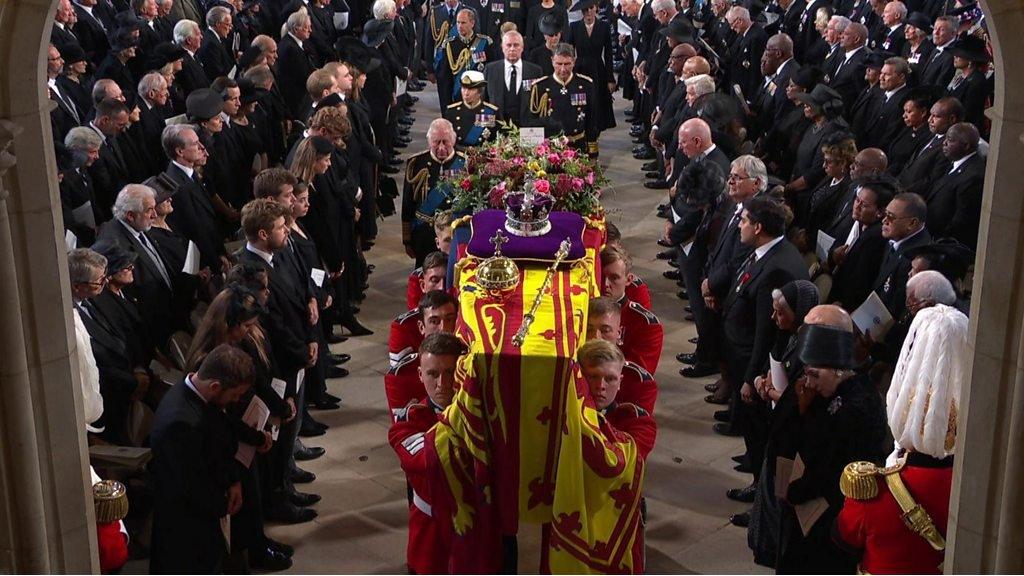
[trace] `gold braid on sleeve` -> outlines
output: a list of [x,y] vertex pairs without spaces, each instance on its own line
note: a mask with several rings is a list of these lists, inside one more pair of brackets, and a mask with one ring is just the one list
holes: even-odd
[[412,188],[413,192],[413,196],[416,201],[422,200],[427,195],[430,174],[428,168],[423,168],[413,176],[411,163],[409,169],[407,169],[406,180]]
[[531,90],[530,101],[530,112],[540,117],[546,117],[549,113],[549,96],[546,92],[538,98],[539,91],[535,88]]
[[448,63],[453,73],[456,74],[468,63],[472,56],[469,48],[463,48],[457,59],[453,60],[450,41],[445,48],[446,55]]
[[431,14],[431,31],[435,45],[437,45],[447,34],[449,27],[449,21],[443,21],[440,27],[436,27],[436,18],[435,13],[432,9]]

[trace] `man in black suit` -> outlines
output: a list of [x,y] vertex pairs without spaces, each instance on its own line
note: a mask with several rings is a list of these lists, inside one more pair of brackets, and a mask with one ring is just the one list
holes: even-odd
[[502,36],[501,47],[504,59],[488,64],[484,71],[484,77],[487,82],[485,100],[498,106],[499,115],[503,120],[510,121],[519,126],[521,122],[520,114],[523,95],[528,93],[528,88],[534,80],[543,75],[540,67],[522,59],[524,43],[522,35],[516,31],[509,31]]
[[782,119],[783,116],[795,106],[785,93],[792,75],[800,66],[793,58],[794,47],[792,39],[788,35],[780,33],[769,38],[760,65],[764,79],[752,101],[752,109],[756,117],[756,124],[751,135],[753,140],[761,136]]
[[72,30],[72,23],[75,22],[75,14],[70,0],[59,0],[54,19],[54,23],[50,33],[50,40],[63,54],[68,46],[73,45],[81,47],[79,39]]
[[938,179],[924,197],[928,205],[927,228],[934,238],[955,238],[972,249],[976,249],[981,213],[981,204],[986,162],[977,152],[980,137],[974,124],[963,122],[950,127],[943,142],[943,153],[952,165],[949,171]]
[[199,89],[208,87],[211,82],[207,77],[203,67],[196,58],[203,41],[203,35],[201,29],[197,23],[190,20],[181,20],[174,26],[174,42],[186,52],[182,57],[182,69],[176,74],[175,83],[181,88],[185,95]]
[[907,42],[905,35],[905,26],[904,22],[907,16],[907,9],[904,3],[899,0],[894,0],[887,3],[884,8],[881,19],[882,23],[876,36],[872,43],[871,49],[901,55]]
[[232,29],[232,16],[230,11],[222,6],[215,6],[208,11],[206,18],[207,28],[202,35],[202,43],[196,55],[198,60],[202,65],[208,80],[211,84],[217,77],[228,76],[235,63],[235,57],[225,43],[225,39],[230,36]]
[[930,244],[933,238],[925,226],[928,210],[926,203],[921,197],[913,193],[900,193],[886,206],[883,221],[882,234],[889,242],[889,247],[885,252],[873,288],[887,308],[894,319],[900,318],[906,308],[906,286],[912,262],[904,256],[908,250]]
[[859,92],[866,86],[865,73],[865,64],[869,51],[865,46],[868,32],[866,27],[862,24],[854,22],[847,26],[842,35],[841,44],[844,54],[838,65],[836,70],[831,76],[826,78],[828,85],[841,94],[846,107],[846,111],[849,112]]
[[109,48],[108,34],[112,34],[113,30],[109,29],[100,17],[96,8],[97,0],[80,0],[74,3],[74,11],[78,20],[72,30],[93,64],[98,65],[105,57]]
[[747,9],[741,6],[734,6],[727,14],[727,20],[732,30],[736,32],[737,36],[730,48],[728,59],[728,84],[730,88],[735,85],[739,86],[746,100],[750,101],[756,93],[762,80],[759,66],[767,43],[768,37],[761,25],[751,21],[750,14]]
[[767,428],[767,406],[753,388],[754,379],[762,373],[775,340],[777,328],[772,319],[772,292],[793,280],[807,279],[807,266],[798,250],[785,237],[788,209],[777,201],[766,196],[745,201],[739,224],[740,242],[753,250],[732,280],[723,305],[723,320],[726,356],[729,360],[723,376],[732,383],[731,424],[720,423],[715,426],[716,432],[726,434],[739,432],[743,434],[747,452],[747,460],[751,463],[756,483],[763,459]]
[[62,142],[69,131],[73,128],[80,125],[83,119],[83,114],[78,109],[73,99],[58,86],[57,79],[63,72],[64,61],[61,54],[54,45],[50,44],[48,49],[47,68],[47,84],[50,100],[54,101],[57,105],[50,113],[55,142]]
[[893,197],[896,184],[890,177],[872,177],[860,180],[854,201],[849,211],[853,224],[845,239],[838,238],[829,255],[833,281],[831,290],[828,297],[830,302],[836,303],[851,312],[861,305],[872,289],[887,243],[881,232],[883,211]]
[[[832,3],[828,0],[814,0],[809,2],[802,12],[797,30],[790,35],[794,45],[794,55],[800,62],[805,64],[820,65],[820,62],[811,61],[810,57],[815,51],[814,46],[822,37],[816,28],[815,21],[820,8],[832,8]],[[828,46],[822,46],[823,50],[817,53],[824,54]]]
[[950,50],[956,39],[959,22],[955,16],[942,16],[936,19],[932,35],[935,49],[930,59],[922,71],[920,77],[920,84],[945,87],[949,84],[954,74],[953,55]]
[[939,100],[931,107],[928,122],[929,129],[933,136],[908,162],[898,177],[905,190],[922,196],[931,191],[932,183],[950,170],[951,164],[943,153],[943,141],[948,130],[951,126],[963,120],[963,107],[955,98],[947,97]]
[[317,67],[309,40],[312,28],[311,20],[308,14],[300,11],[289,16],[286,23],[286,33],[278,44],[277,85],[289,109],[295,117],[301,117],[302,112],[309,106],[308,94],[305,88],[308,77]]
[[223,409],[241,400],[251,387],[254,375],[253,361],[247,353],[229,344],[221,344],[207,355],[198,369],[168,391],[156,411],[151,436],[153,458],[149,466],[152,473],[155,507],[153,520],[150,574],[193,573],[219,573],[226,549],[220,521],[240,511],[243,501],[240,477],[234,457],[238,443]]
[[173,229],[195,243],[200,252],[200,269],[208,269],[205,273],[226,271],[229,266],[224,247],[217,225],[215,212],[210,195],[195,172],[196,168],[205,165],[208,155],[195,130],[190,124],[166,126],[161,139],[164,152],[170,161],[164,173],[178,185],[178,193],[175,198],[175,209],[167,219]]
[[911,70],[908,62],[903,57],[892,57],[885,60],[879,75],[879,87],[881,91],[880,105],[876,113],[869,118],[863,136],[859,137],[858,144],[860,148],[874,147],[884,149],[894,140],[903,126],[903,106],[905,98],[909,90],[907,83]]
[[98,160],[88,169],[93,181],[97,201],[104,211],[112,205],[119,190],[130,181],[130,173],[119,137],[129,126],[129,112],[124,103],[118,100],[107,98],[95,105],[95,117],[88,125],[101,136],[103,142]]
[[837,15],[833,15],[826,26],[825,39],[829,46],[828,50],[822,62],[807,62],[807,64],[814,65],[819,65],[822,69],[826,77],[831,78],[834,74],[839,65],[845,57],[845,52],[841,46],[842,34],[846,27],[851,23],[849,19],[844,16]]

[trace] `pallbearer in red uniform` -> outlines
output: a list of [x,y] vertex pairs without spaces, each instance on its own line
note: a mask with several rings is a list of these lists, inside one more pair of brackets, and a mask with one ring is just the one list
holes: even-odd
[[422,296],[432,290],[444,290],[448,264],[448,256],[446,252],[436,251],[427,255],[422,266],[415,269],[408,277],[406,294],[407,306],[410,310],[417,307]]
[[398,413],[388,435],[389,442],[397,455],[412,492],[412,501],[409,507],[409,532],[407,550],[407,566],[413,574],[448,574],[448,552],[432,514],[427,476],[427,465],[424,436],[436,424],[442,411],[451,403],[454,392],[456,361],[466,351],[463,343],[453,334],[436,333],[426,337],[419,350],[419,362],[418,375],[421,382],[420,399],[412,401]]
[[[627,300],[636,302],[648,310],[652,310],[651,298],[649,288],[645,280],[634,273],[628,273],[624,293]],[[620,249],[624,249],[621,240],[621,233],[615,224],[608,222],[606,224],[606,246],[613,246]]]
[[[623,366],[621,384],[616,401],[622,403],[632,403],[653,414],[658,392],[657,384],[652,374],[641,365],[626,358]],[[619,346],[622,332],[620,321],[621,312],[618,304],[608,297],[592,298],[589,304],[587,334],[587,340],[602,340]]]
[[394,415],[411,401],[421,398],[422,390],[417,373],[419,365],[416,351],[428,335],[439,333],[453,333],[457,318],[456,303],[451,295],[441,290],[433,290],[424,295],[420,302],[420,307],[401,315],[393,322],[391,335],[389,339],[389,355],[392,360],[392,365],[385,377],[385,390],[389,411]]
[[655,373],[660,359],[664,335],[664,329],[657,316],[639,303],[629,300],[626,296],[626,288],[629,282],[631,263],[630,257],[624,249],[609,245],[601,252],[601,266],[603,293],[621,306],[621,324],[622,330],[621,347],[626,358],[639,364],[651,373]]
[[951,486],[958,403],[961,387],[968,374],[967,363],[968,318],[953,307],[937,305],[917,312],[908,334],[887,395],[888,424],[896,441],[896,449],[883,469],[866,462],[855,462],[846,467],[841,480],[841,489],[847,500],[836,521],[834,537],[838,544],[861,555],[860,572],[875,574],[941,574]]

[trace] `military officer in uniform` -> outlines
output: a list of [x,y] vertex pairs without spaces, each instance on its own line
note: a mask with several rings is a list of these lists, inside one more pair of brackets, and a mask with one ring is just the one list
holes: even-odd
[[451,122],[456,132],[456,148],[463,149],[493,140],[498,126],[498,107],[491,103],[483,101],[483,94],[487,84],[482,73],[474,70],[470,70],[463,73],[461,77],[461,100],[448,106],[444,113],[444,118]]
[[437,185],[443,176],[461,171],[465,164],[465,155],[455,150],[456,134],[451,122],[443,118],[438,118],[431,122],[427,132],[429,150],[411,156],[407,162],[402,204],[402,238],[407,254],[416,260],[416,266],[421,266],[426,255],[436,250],[436,245],[433,218],[435,212],[447,209],[451,202],[445,187]]
[[458,12],[456,19],[457,34],[448,36],[439,44],[435,55],[434,66],[441,109],[445,110],[452,101],[459,97],[461,85],[461,74],[469,69],[482,72],[487,61],[487,51],[492,41],[490,37],[473,32],[476,22],[476,14],[472,8],[464,8]]
[[595,92],[592,78],[573,72],[576,59],[575,49],[570,44],[560,43],[553,48],[552,64],[554,71],[553,75],[539,78],[531,88],[530,97],[522,102],[524,107],[521,117],[525,126],[545,127],[545,136],[564,135],[573,147],[593,157],[598,155],[598,130]]

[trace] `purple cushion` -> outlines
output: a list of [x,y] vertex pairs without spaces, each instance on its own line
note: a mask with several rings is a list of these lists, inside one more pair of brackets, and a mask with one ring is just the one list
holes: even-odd
[[502,254],[512,259],[519,259],[553,261],[560,244],[564,239],[569,238],[571,243],[569,254],[565,261],[579,260],[585,256],[585,248],[583,242],[583,235],[585,224],[581,216],[571,212],[552,212],[550,216],[551,230],[542,236],[532,237],[522,237],[514,235],[505,229],[506,214],[503,210],[487,209],[474,215],[471,222],[471,237],[467,250],[467,254],[480,258],[488,258],[494,255],[494,246],[490,241],[500,229],[508,240],[502,247]]

